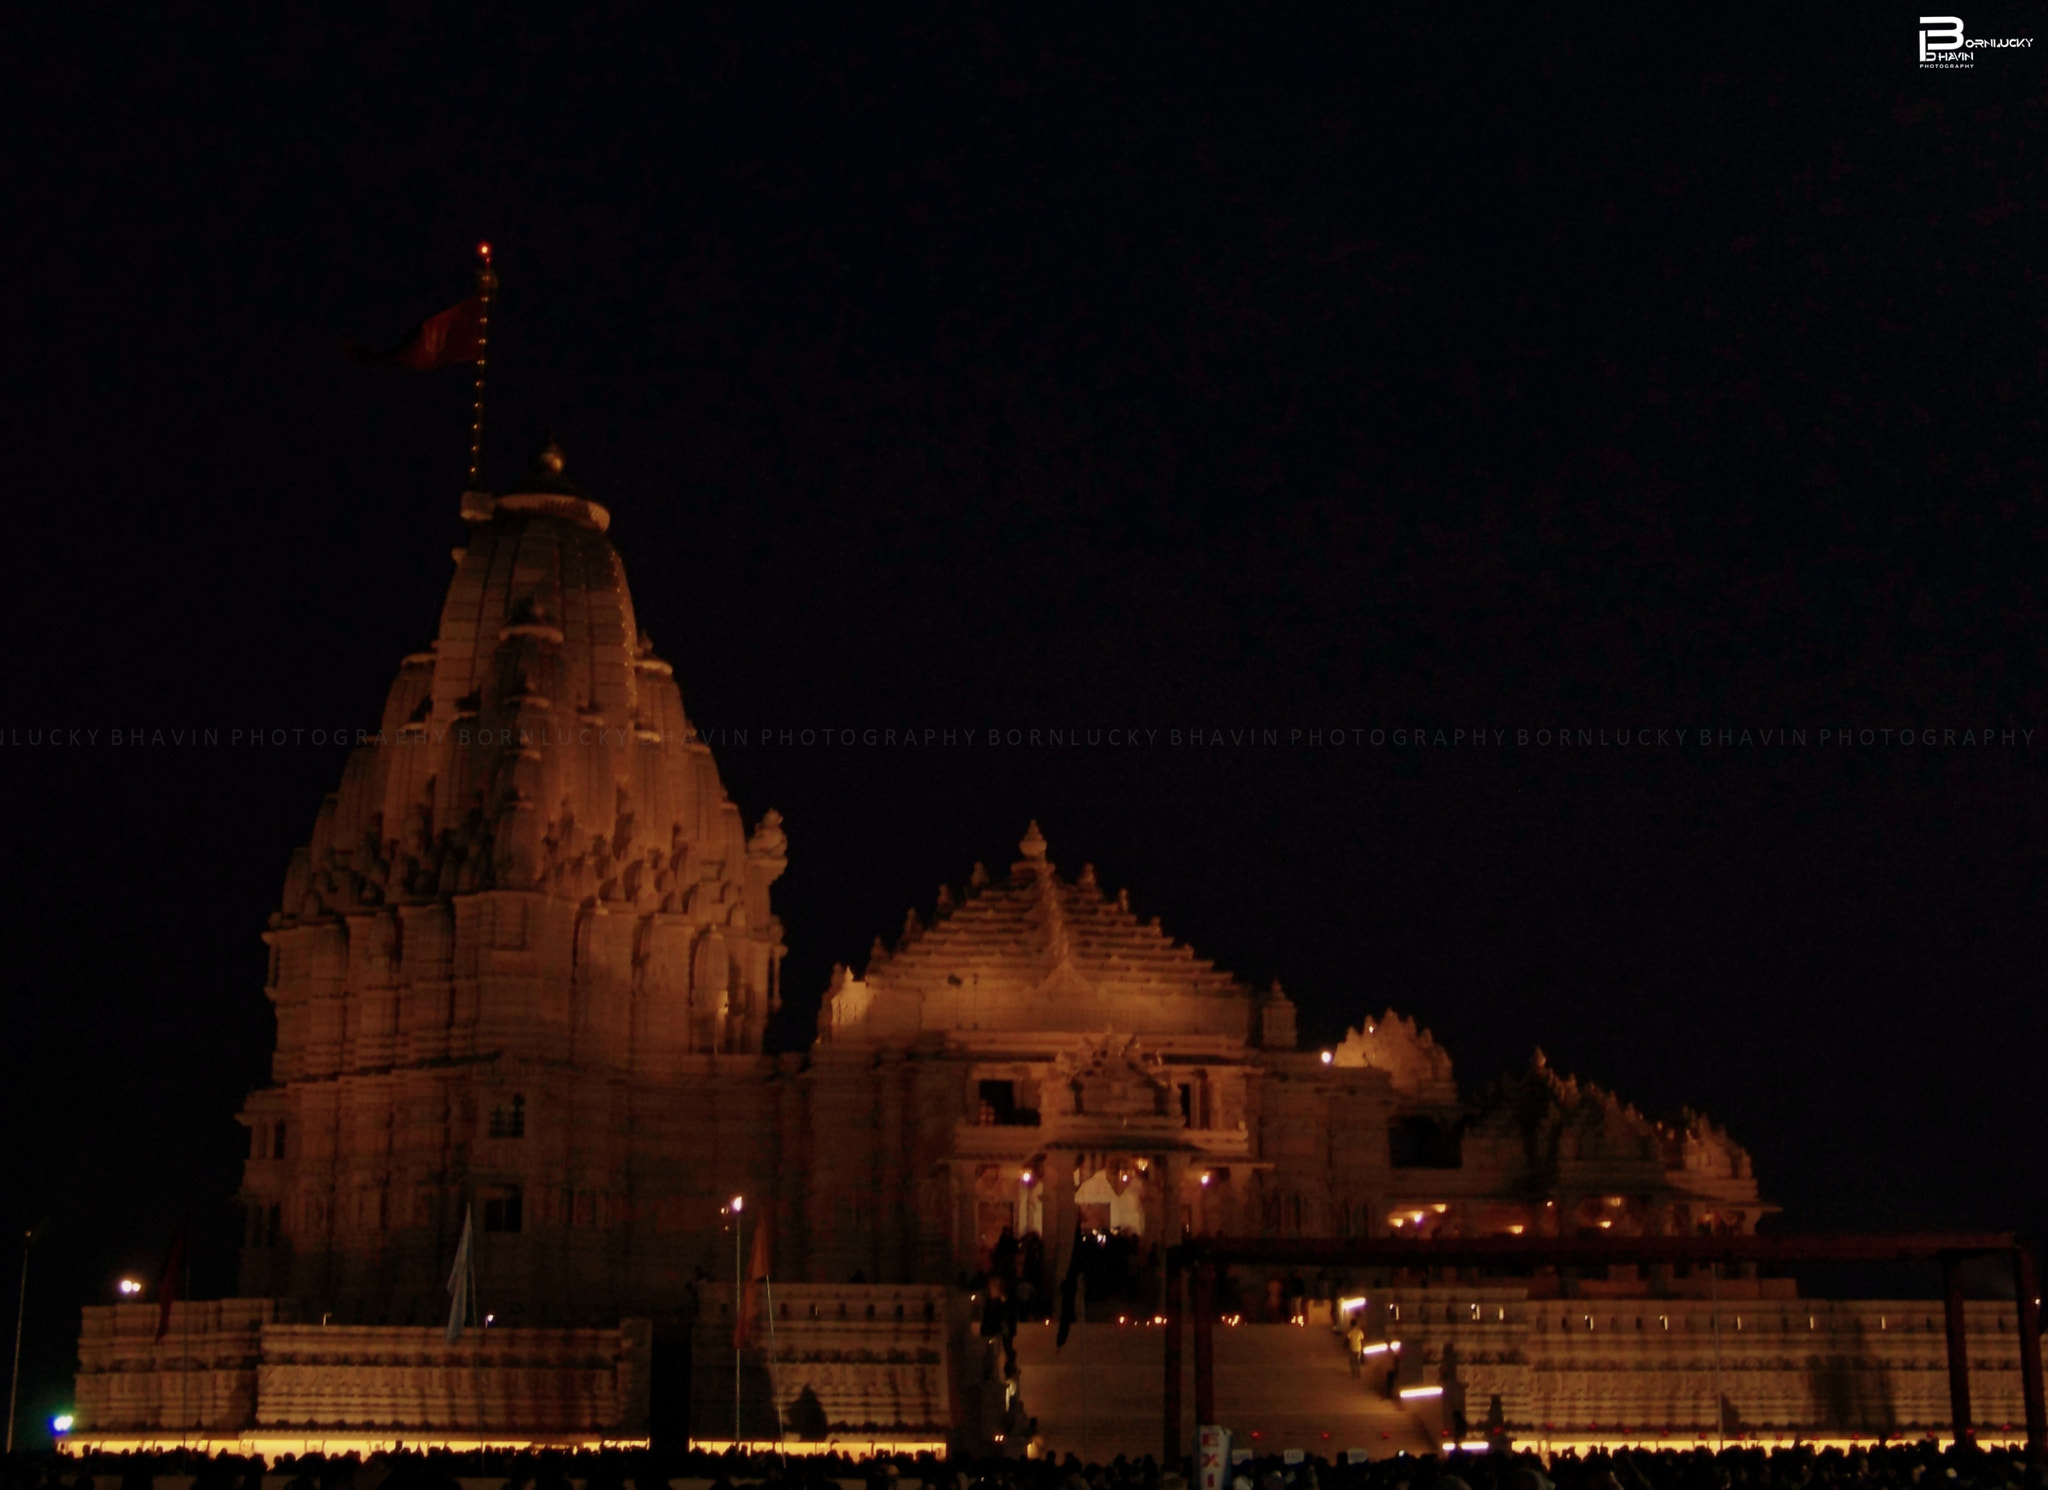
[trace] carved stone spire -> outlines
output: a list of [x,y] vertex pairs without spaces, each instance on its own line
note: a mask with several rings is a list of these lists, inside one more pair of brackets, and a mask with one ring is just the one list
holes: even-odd
[[1026,860],[1034,864],[1049,867],[1047,856],[1048,845],[1035,820],[1031,820],[1018,848]]

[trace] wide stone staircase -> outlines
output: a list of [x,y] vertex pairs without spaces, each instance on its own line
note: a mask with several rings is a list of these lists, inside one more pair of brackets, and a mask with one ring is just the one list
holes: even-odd
[[[1353,1378],[1344,1344],[1327,1327],[1247,1324],[1215,1329],[1216,1416],[1233,1432],[1235,1447],[1263,1453],[1298,1449],[1331,1457],[1346,1451],[1376,1458],[1437,1451],[1440,1442],[1420,1418],[1384,1396],[1385,1368]],[[1076,1324],[1064,1349],[1055,1349],[1056,1328],[1048,1324],[1022,1327],[1016,1339],[1022,1401],[1048,1451],[1101,1461],[1116,1455],[1159,1454],[1162,1448],[1163,1328],[1143,1325]],[[1195,1426],[1192,1329],[1183,1346],[1183,1452],[1191,1448]]]

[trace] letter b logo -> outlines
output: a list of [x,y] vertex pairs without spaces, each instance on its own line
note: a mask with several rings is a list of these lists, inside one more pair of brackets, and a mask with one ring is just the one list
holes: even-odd
[[1964,24],[1960,18],[1952,16],[1923,16],[1919,18],[1920,60],[1935,60],[1936,53],[1960,50],[1964,44]]

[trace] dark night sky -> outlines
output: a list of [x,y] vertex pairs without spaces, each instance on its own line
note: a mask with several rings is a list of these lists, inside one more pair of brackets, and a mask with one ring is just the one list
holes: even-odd
[[[190,1208],[203,1289],[230,1287],[241,1097],[267,1070],[261,926],[343,758],[336,748],[110,748],[107,730],[370,726],[400,657],[430,638],[460,527],[467,380],[351,365],[339,339],[384,340],[467,292],[472,244],[489,237],[503,271],[488,474],[503,485],[546,427],[614,518],[640,610],[702,728],[1157,729],[1149,748],[720,747],[722,774],[747,817],[784,812],[793,860],[779,896],[798,1039],[829,971],[1040,820],[1053,848],[1248,980],[1283,979],[1314,1042],[1390,1004],[1431,1026],[1475,1089],[1535,1047],[1657,1113],[1704,1107],[1750,1146],[1785,1227],[2015,1226],[2048,1233],[2042,1148],[2044,620],[2044,71],[2035,51],[1986,54],[1972,71],[1921,72],[1911,9],[1628,22],[1551,10],[1191,24],[1186,14],[988,21],[951,6],[896,28],[867,13],[642,10],[568,25],[421,7],[267,5],[157,16],[66,6],[17,17],[1,167],[13,620],[0,713],[0,1222],[47,1221],[32,1277],[25,1414],[64,1403],[77,1307],[157,1256]],[[1522,748],[1516,730],[1807,730],[1808,743]],[[1290,730],[1505,729],[1501,746],[1288,745]],[[2032,729],[2032,746],[1819,745],[1819,730]],[[1279,730],[1281,744],[1172,746],[1189,728]],[[1980,7],[1971,34],[2026,34],[2029,13]],[[16,746],[48,728],[101,729],[100,745]]]

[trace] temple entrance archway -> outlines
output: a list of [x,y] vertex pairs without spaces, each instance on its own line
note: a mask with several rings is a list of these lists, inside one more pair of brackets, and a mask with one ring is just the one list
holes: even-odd
[[1152,1241],[1146,1233],[1147,1210],[1143,1186],[1144,1174],[1125,1164],[1112,1162],[1090,1174],[1077,1186],[1074,1197],[1077,1220],[1082,1230],[1128,1235]]

